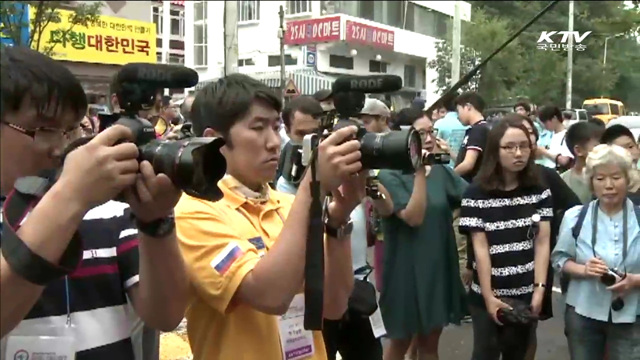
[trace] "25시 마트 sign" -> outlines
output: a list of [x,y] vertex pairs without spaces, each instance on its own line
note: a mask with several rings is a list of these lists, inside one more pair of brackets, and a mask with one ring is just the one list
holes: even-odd
[[348,20],[346,22],[346,41],[350,43],[356,43],[373,46],[374,47],[387,50],[394,50],[394,46],[395,36],[393,31],[372,26]]
[[[87,27],[80,25],[71,25],[68,20],[72,12],[64,10],[55,10],[60,13],[61,23],[48,23],[42,34],[40,49],[46,45],[50,46],[55,44],[51,57],[57,60],[120,65],[134,62],[157,63],[156,49],[156,24],[115,17],[101,15],[97,21]],[[33,43],[34,49],[38,41],[36,34]],[[31,7],[31,17],[35,16],[35,9]]]
[[285,38],[285,44],[290,45],[302,45],[325,42],[339,41],[341,33],[340,20],[339,16],[293,21],[287,22],[287,28]]

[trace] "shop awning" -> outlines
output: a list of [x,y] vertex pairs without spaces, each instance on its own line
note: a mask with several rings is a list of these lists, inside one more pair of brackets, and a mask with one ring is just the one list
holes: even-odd
[[[288,71],[286,75],[286,79],[292,79],[302,95],[312,95],[319,90],[330,89],[335,78],[330,75],[320,73],[312,69],[296,69],[298,70]],[[260,81],[272,89],[279,89],[281,84],[280,73],[279,71],[272,71],[268,72],[264,72],[248,73],[246,74]],[[202,89],[203,87],[212,82],[217,81],[217,79],[201,82],[196,86],[196,90]]]

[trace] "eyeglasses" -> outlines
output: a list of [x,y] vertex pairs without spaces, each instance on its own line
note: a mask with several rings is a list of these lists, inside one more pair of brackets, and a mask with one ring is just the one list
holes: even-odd
[[438,132],[438,129],[432,129],[428,131],[426,130],[419,130],[418,133],[423,141],[427,138],[428,135],[433,137],[437,136]]
[[40,127],[33,129],[27,129],[15,124],[3,121],[2,123],[6,125],[10,128],[32,138],[35,145],[42,148],[63,147],[69,142],[74,131],[78,129],[78,125],[76,125],[72,128],[64,130],[62,129],[50,127]]
[[531,146],[528,144],[508,144],[504,146],[500,146],[500,148],[506,151],[507,153],[514,154],[519,150],[523,153],[529,153],[531,150]]

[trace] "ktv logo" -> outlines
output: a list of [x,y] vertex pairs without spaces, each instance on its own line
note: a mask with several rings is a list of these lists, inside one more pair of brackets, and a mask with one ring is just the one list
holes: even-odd
[[[567,51],[572,47],[579,51],[584,51],[587,46],[581,43],[592,33],[592,31],[588,31],[581,34],[577,31],[543,31],[538,39],[537,44],[538,49],[546,50],[549,49],[553,51],[558,51],[562,50]],[[559,42],[554,41],[553,37],[558,38],[558,35],[562,35]],[[568,44],[571,38],[573,44]]]

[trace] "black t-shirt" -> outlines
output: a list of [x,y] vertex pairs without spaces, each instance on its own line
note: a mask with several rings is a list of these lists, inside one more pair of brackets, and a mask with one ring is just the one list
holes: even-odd
[[471,172],[461,176],[469,183],[471,183],[473,179],[478,172],[480,168],[482,161],[484,150],[486,146],[488,134],[490,129],[486,121],[482,120],[467,129],[456,160],[456,166],[463,162],[466,156],[467,150],[474,150],[479,152],[478,157]]
[[[551,191],[547,187],[538,186],[527,188],[519,188],[509,191],[485,191],[477,184],[471,184],[465,193],[461,204],[460,223],[459,228],[461,233],[484,232],[487,238],[492,269],[491,284],[496,297],[507,297],[516,298],[529,302],[533,293],[534,275],[534,247],[537,234],[532,217],[535,213],[540,215],[541,221],[550,221],[553,216]],[[475,261],[473,267],[473,279],[469,298],[472,303],[482,306],[484,302],[481,292]]]

